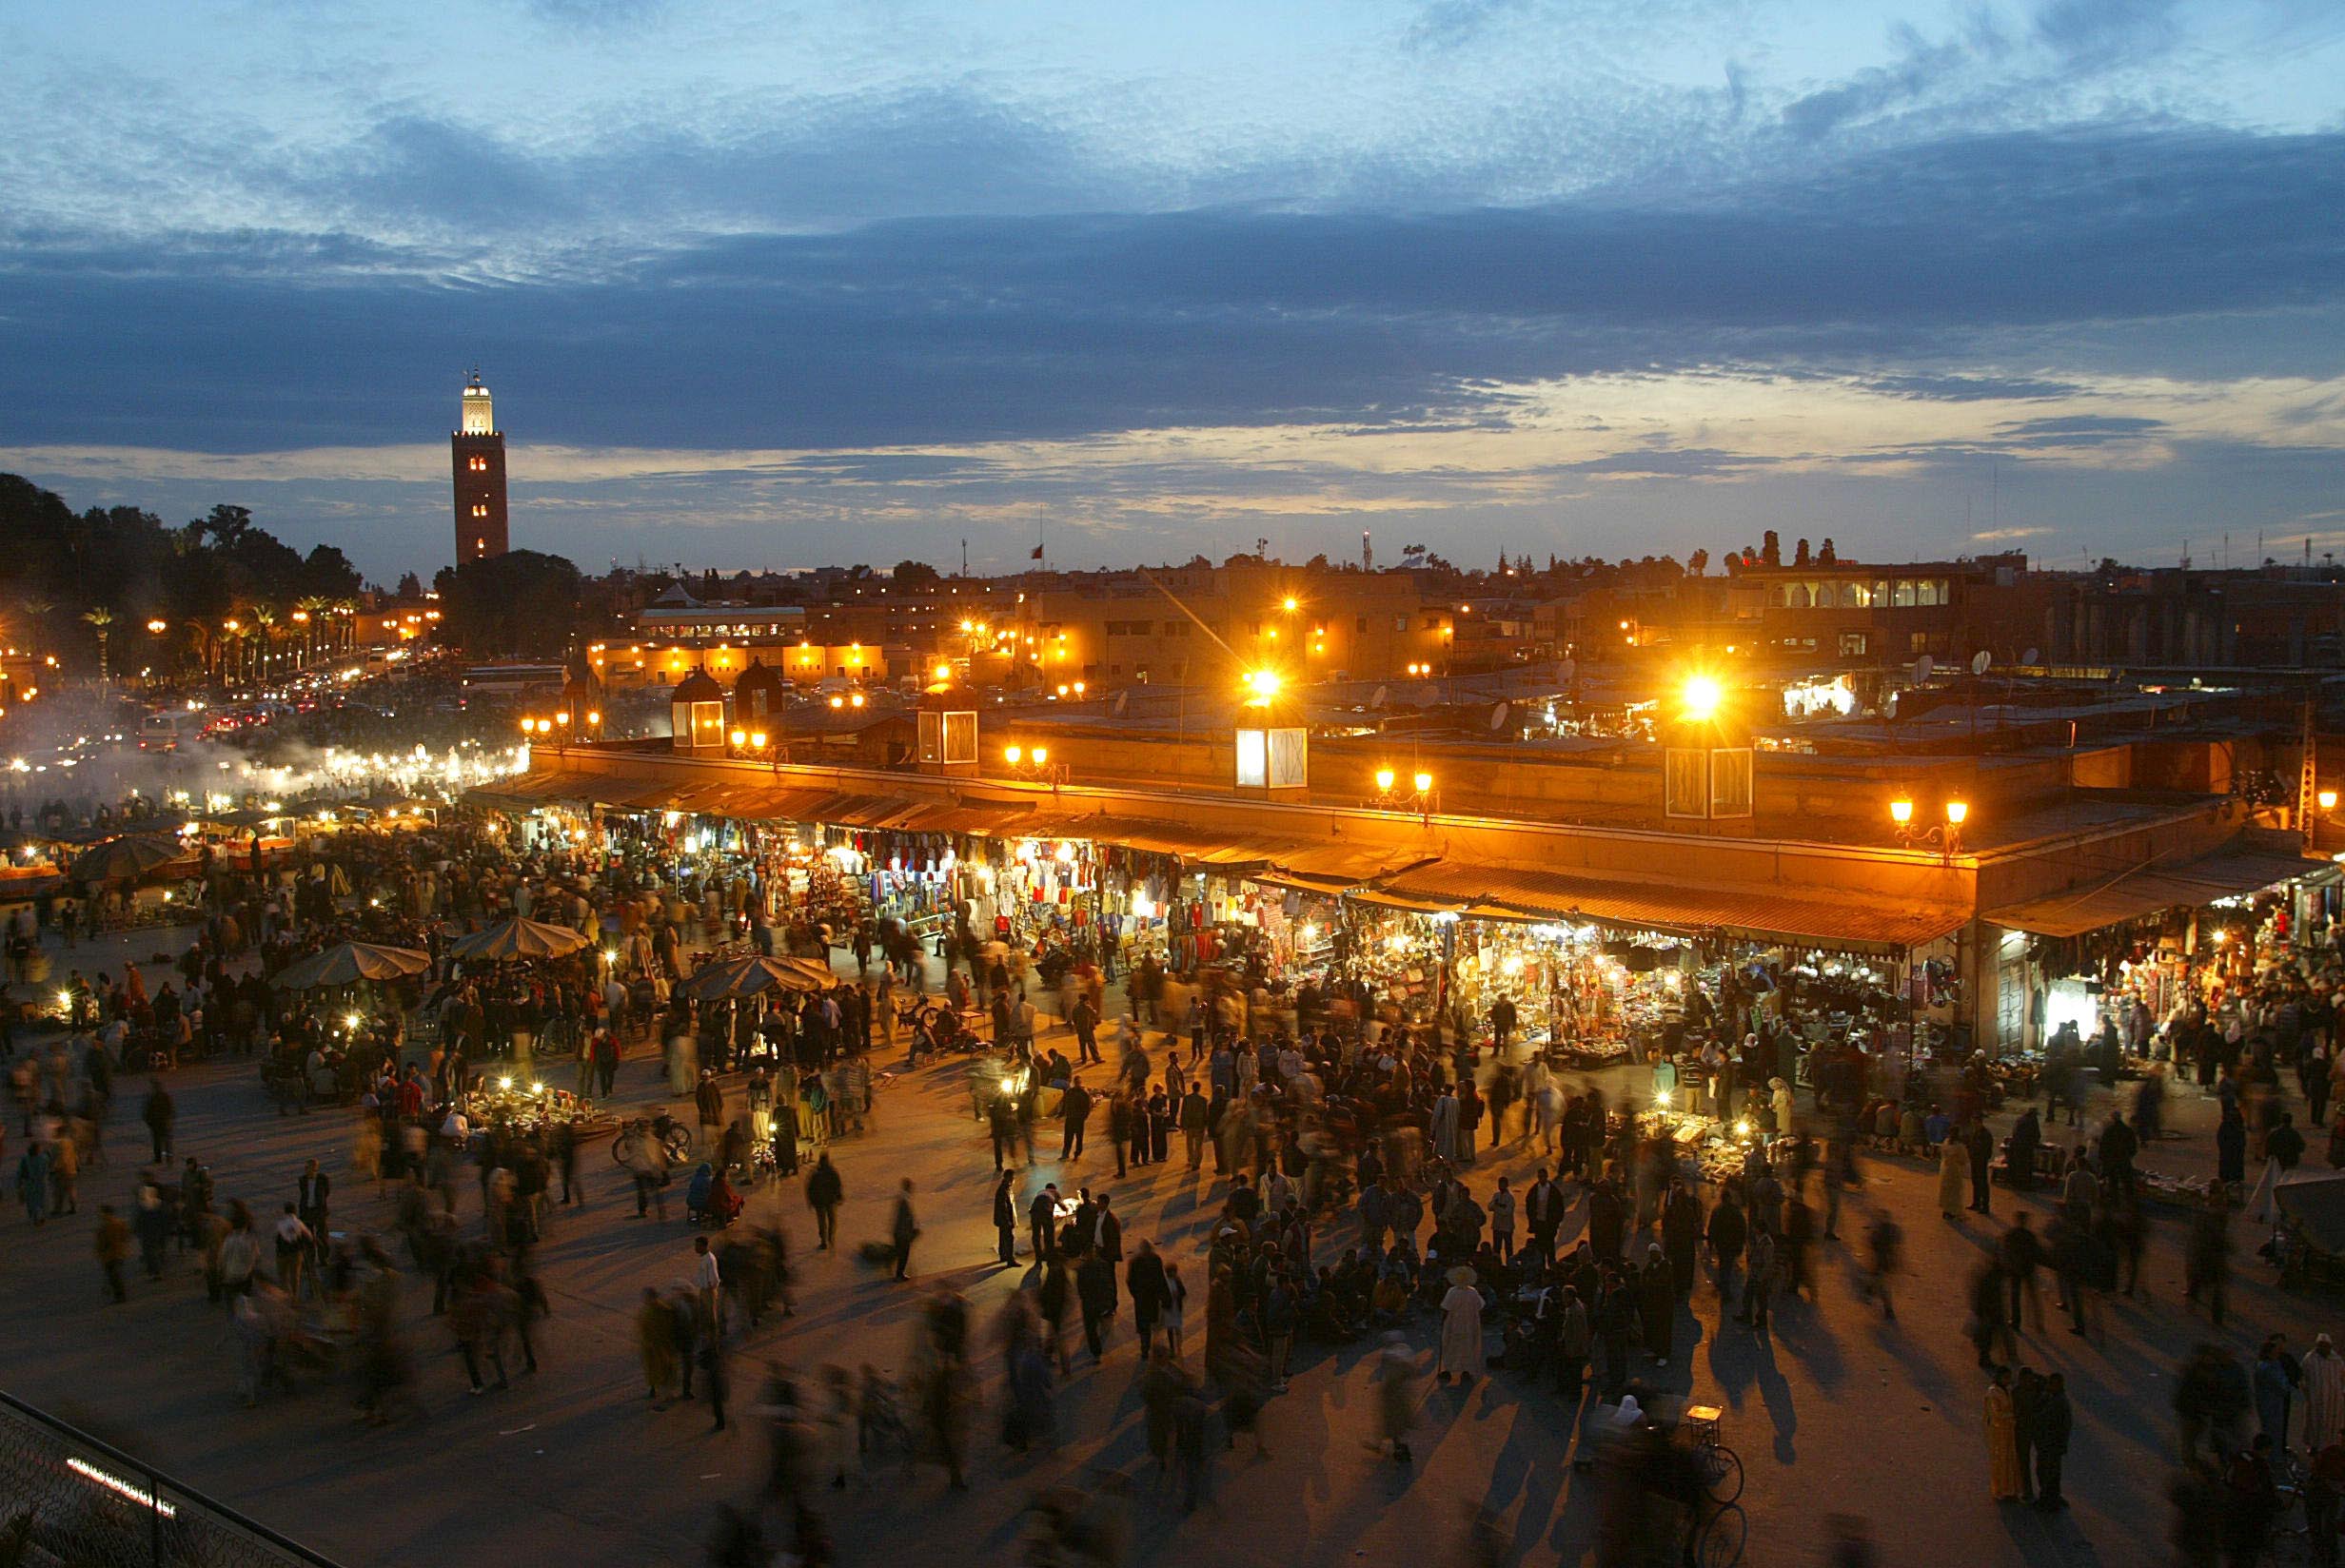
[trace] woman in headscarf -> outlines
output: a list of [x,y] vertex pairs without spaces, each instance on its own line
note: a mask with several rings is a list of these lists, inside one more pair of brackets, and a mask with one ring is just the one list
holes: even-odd
[[1941,1142],[1939,1148],[1940,1165],[1938,1196],[1942,1217],[1951,1222],[1959,1223],[1958,1210],[1965,1206],[1964,1193],[1969,1168],[1968,1153],[1962,1139],[1950,1133]]
[[1998,1365],[1984,1398],[1984,1421],[1989,1461],[1990,1495],[1998,1502],[2020,1499],[2023,1487],[2018,1445],[2018,1426],[2008,1369]]

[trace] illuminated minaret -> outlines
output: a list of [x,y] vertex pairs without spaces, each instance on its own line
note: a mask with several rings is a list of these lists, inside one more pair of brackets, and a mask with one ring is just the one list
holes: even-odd
[[508,548],[508,530],[504,439],[496,424],[491,396],[475,371],[463,391],[460,427],[451,438],[457,564],[505,554]]

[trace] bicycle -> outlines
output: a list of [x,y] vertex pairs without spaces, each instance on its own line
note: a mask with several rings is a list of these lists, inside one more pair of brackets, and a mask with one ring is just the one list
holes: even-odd
[[[633,1166],[643,1150],[640,1141],[654,1136],[654,1124],[650,1119],[639,1118],[624,1123],[613,1140],[612,1152],[615,1163],[622,1166]],[[668,1122],[664,1133],[658,1140],[665,1148],[670,1166],[681,1164],[690,1152],[691,1139],[689,1131],[680,1124]]]
[[2292,1451],[2278,1449],[2273,1459],[2274,1482],[2280,1505],[2269,1523],[2257,1561],[2269,1561],[2276,1568],[2301,1568],[2313,1561],[2310,1523],[2303,1502],[2308,1472],[2302,1460]]
[[1686,1407],[1680,1421],[1680,1431],[1689,1433],[1690,1457],[1703,1488],[1722,1508],[1735,1504],[1744,1485],[1744,1472],[1738,1453],[1719,1440],[1723,1412],[1718,1406],[1695,1405]]

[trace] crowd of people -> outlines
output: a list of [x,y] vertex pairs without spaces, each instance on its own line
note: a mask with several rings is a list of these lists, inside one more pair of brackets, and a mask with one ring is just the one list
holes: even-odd
[[[1632,1553],[1685,1513],[1681,1475],[1662,1458],[1672,1373],[1700,1339],[1765,1339],[1783,1316],[1816,1313],[1832,1243],[1851,1252],[1864,1301],[1893,1321],[1909,1248],[1890,1205],[1853,1195],[1902,1161],[1934,1163],[1940,1211],[1985,1245],[1964,1304],[1981,1381],[1991,1497],[2059,1510],[2077,1422],[2061,1371],[2026,1364],[2047,1276],[2072,1333],[2099,1344],[2111,1300],[2138,1301],[2152,1223],[2137,1165],[2169,1080],[2155,1074],[2112,1111],[2080,1119],[2074,1077],[2048,1073],[2001,1141],[1987,1127],[2004,1085],[1975,1070],[1899,1076],[1872,1058],[1785,1064],[1783,1034],[1758,1034],[1690,1067],[1735,1131],[1725,1146],[1680,1144],[1674,1121],[1621,1087],[1562,1072],[1490,1019],[1403,1024],[1350,981],[1273,992],[1254,976],[1176,976],[1144,956],[1113,991],[1114,963],[1077,948],[1050,953],[951,922],[935,952],[857,910],[790,906],[751,857],[679,856],[649,836],[535,840],[469,819],[421,832],[335,833],[268,866],[219,861],[187,894],[197,929],[154,990],[136,963],[69,977],[61,1029],[12,1058],[16,1194],[32,1225],[75,1215],[121,1084],[148,1075],[139,1113],[149,1147],[127,1213],[97,1205],[89,1220],[106,1301],[191,1276],[233,1327],[234,1386],[247,1404],[325,1373],[347,1377],[368,1420],[388,1423],[424,1401],[401,1282],[424,1283],[469,1394],[492,1395],[535,1373],[546,1344],[540,1249],[585,1199],[581,1146],[613,1134],[635,1218],[680,1225],[672,1283],[643,1288],[632,1310],[647,1402],[707,1404],[714,1431],[737,1421],[732,1364],[748,1350],[772,1359],[745,1410],[774,1441],[762,1506],[725,1513],[718,1554],[751,1554],[778,1517],[793,1549],[818,1561],[831,1535],[822,1498],[887,1462],[931,1460],[966,1486],[983,1408],[1004,1450],[1043,1455],[1073,1441],[1061,1393],[1079,1363],[1132,1365],[1151,1464],[1186,1508],[1211,1496],[1216,1452],[1276,1445],[1278,1400],[1309,1361],[1351,1344],[1372,1351],[1378,1453],[1409,1465],[1424,1375],[1464,1385],[1497,1375],[1571,1431],[1601,1404],[1619,1461],[1607,1465],[1606,1552]],[[859,1252],[923,1295],[909,1363],[788,1369],[797,1274],[781,1214],[807,1205],[818,1253],[838,1253],[846,1186],[833,1146],[879,1134],[878,1097],[898,1051],[967,1079],[971,1159],[988,1159],[994,1261],[1017,1274],[981,1356],[966,1296],[924,1284],[915,1183],[894,1175],[888,1229]],[[2316,1550],[2331,1548],[2345,1461],[2345,1364],[2323,1337],[2300,1359],[2276,1340],[2248,1367],[2211,1336],[2181,1371],[2178,1538],[2237,1555],[2300,1496]],[[2329,1017],[2285,971],[2171,1029],[2181,1044],[2238,1026],[2236,1052],[2203,1084],[2220,1102],[2220,1178],[2182,1225],[2190,1305],[2225,1323],[2233,1215],[2249,1158],[2293,1164],[2306,1153],[2280,1074],[2293,1073],[2315,1127],[2336,1065]],[[296,1060],[355,1107],[348,1159],[265,1192],[221,1195],[200,1151],[182,1148],[171,1073],[203,1055]],[[426,970],[335,1008],[268,983],[300,958],[353,938],[418,948]],[[729,951],[821,954],[838,982],[696,1001],[687,983],[703,957]],[[453,938],[510,915],[564,925],[588,939],[577,956],[522,967],[453,958]],[[1114,1186],[1172,1182],[1207,1192],[1191,1234],[1130,1234]],[[576,1085],[537,1114],[483,1088],[522,1071],[549,1086],[555,1057],[575,1057]],[[644,1087],[674,1101],[620,1123],[587,1107]],[[2050,1188],[2042,1226],[2031,1198],[1995,1220],[1997,1173],[2020,1196]],[[355,1225],[341,1209],[369,1187],[381,1207]],[[795,1196],[778,1210],[747,1201],[766,1186]]]

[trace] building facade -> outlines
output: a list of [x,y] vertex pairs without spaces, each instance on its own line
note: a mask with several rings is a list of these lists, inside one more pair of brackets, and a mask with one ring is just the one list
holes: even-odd
[[476,372],[468,381],[462,394],[460,424],[451,439],[456,564],[504,555],[509,550],[505,445],[502,434],[497,427],[491,396]]

